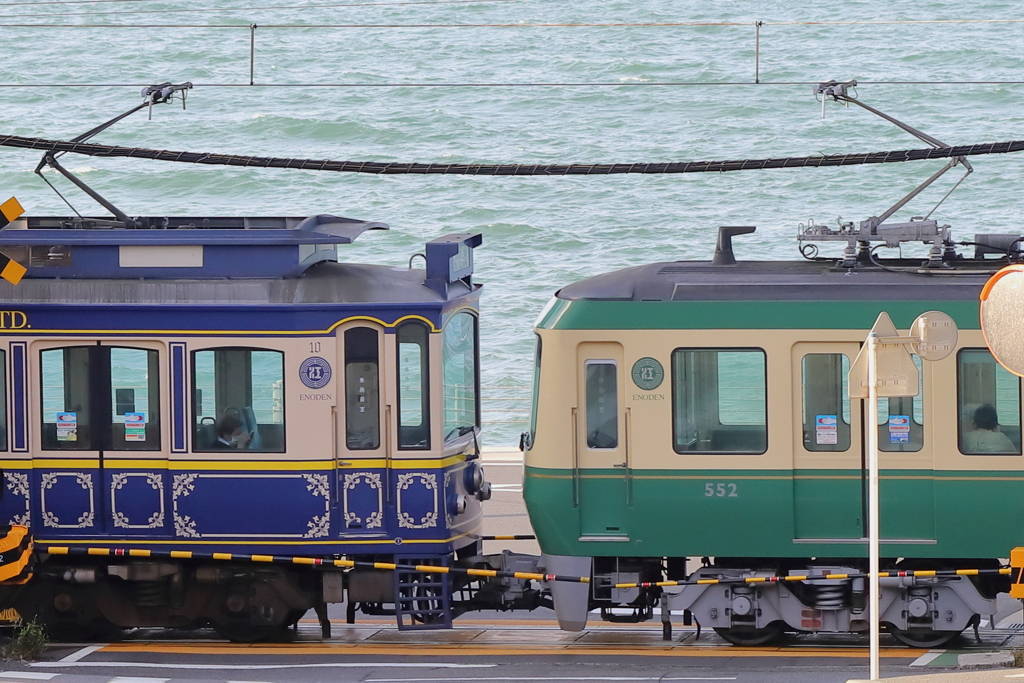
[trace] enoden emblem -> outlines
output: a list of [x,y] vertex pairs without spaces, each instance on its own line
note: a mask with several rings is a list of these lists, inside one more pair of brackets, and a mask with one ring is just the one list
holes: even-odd
[[330,380],[332,375],[332,371],[328,362],[324,358],[314,356],[306,359],[301,365],[299,371],[300,378],[304,385],[311,389],[319,389],[327,385]]
[[648,357],[637,360],[634,364],[632,370],[632,379],[637,387],[644,390],[652,390],[657,388],[662,382],[664,378],[664,371],[662,366],[658,360]]

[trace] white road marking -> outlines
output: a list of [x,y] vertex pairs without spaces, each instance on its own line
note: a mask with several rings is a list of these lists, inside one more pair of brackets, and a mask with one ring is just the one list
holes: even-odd
[[105,644],[97,644],[84,647],[60,660],[61,663],[68,663],[77,662],[87,656],[101,649],[107,645]]
[[946,650],[939,649],[941,650],[931,650],[922,655],[909,665],[912,667],[921,667],[926,666],[931,662],[942,654],[946,652]]
[[56,676],[61,675],[54,673],[32,672],[24,671],[0,671],[0,676],[10,678],[40,680],[49,680]]
[[165,678],[130,677],[116,677],[109,680],[108,683],[166,683],[171,679]]
[[318,663],[296,664],[240,665],[203,663],[201,666],[193,663],[164,664],[151,662],[96,661],[84,662],[80,661],[68,662],[63,660],[56,662],[33,662],[28,666],[37,667],[99,667],[123,669],[137,668],[182,669],[194,670],[198,667],[211,670],[272,670],[314,668],[420,668],[465,669],[494,668],[498,664],[463,664],[430,662],[416,663],[367,662],[363,663]]
[[632,676],[617,676],[595,677],[576,676],[566,677],[540,676],[538,677],[500,677],[466,678],[427,678],[405,679],[379,679],[369,678],[365,679],[365,683],[402,683],[434,681],[472,681],[476,682],[485,681],[730,681],[737,680],[737,677],[672,677],[652,676],[648,677]]

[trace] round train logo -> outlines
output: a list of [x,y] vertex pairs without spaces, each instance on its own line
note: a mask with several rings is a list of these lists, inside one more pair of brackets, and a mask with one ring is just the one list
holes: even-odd
[[324,359],[320,357],[309,357],[301,365],[299,371],[300,378],[304,385],[312,389],[320,389],[328,384],[332,375],[332,371],[328,362]]
[[640,359],[634,363],[632,370],[632,378],[636,386],[644,390],[652,390],[657,388],[662,382],[664,378],[664,371],[660,362],[654,358],[646,357]]

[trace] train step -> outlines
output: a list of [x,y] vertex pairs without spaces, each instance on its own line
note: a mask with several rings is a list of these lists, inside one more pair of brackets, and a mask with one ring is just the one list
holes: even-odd
[[450,556],[417,557],[413,558],[396,557],[395,562],[399,568],[394,572],[395,592],[395,613],[399,630],[429,630],[448,629],[452,627],[451,597],[451,583],[449,574],[430,574],[415,571],[411,569],[417,565],[450,566]]

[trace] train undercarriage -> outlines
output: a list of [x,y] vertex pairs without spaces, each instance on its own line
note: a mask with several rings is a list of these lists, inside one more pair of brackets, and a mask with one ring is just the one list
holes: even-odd
[[185,559],[138,560],[114,557],[42,555],[35,564],[33,578],[24,584],[0,585],[0,606],[13,607],[24,621],[37,620],[56,639],[103,638],[128,628],[212,628],[221,636],[236,643],[279,639],[312,609],[319,619],[325,637],[330,636],[327,603],[346,603],[348,623],[354,623],[358,613],[396,616],[400,628],[446,628],[460,614],[481,609],[502,611],[554,607],[549,598],[529,579],[471,577],[455,574],[430,574],[412,570],[412,566],[445,564],[506,572],[535,570],[537,558],[506,551],[496,555],[478,556],[473,545],[448,560],[385,555],[353,558],[365,564],[373,562],[398,563],[399,571],[357,569],[344,571],[333,568],[328,560],[321,566]]
[[[213,628],[224,638],[238,642],[279,639],[311,609],[318,616],[325,636],[330,636],[327,604],[346,603],[348,623],[355,623],[359,614],[395,616],[400,629],[447,628],[458,615],[472,611],[508,611],[553,607],[563,630],[583,630],[590,613],[597,611],[603,620],[636,622],[654,619],[659,607],[666,635],[671,634],[671,613],[682,614],[684,624],[713,629],[728,642],[749,647],[774,643],[788,633],[868,633],[870,619],[863,559],[770,560],[749,558],[707,558],[691,571],[686,558],[594,558],[544,555],[540,558],[506,551],[482,556],[471,546],[449,561],[455,568],[495,570],[505,576],[488,577],[418,572],[412,567],[437,560],[395,556],[368,557],[363,560],[397,563],[398,571],[359,568],[343,571],[327,566],[280,565],[208,560],[139,560],[111,557],[44,557],[28,584],[0,586],[0,604],[14,607],[25,620],[36,618],[57,638],[106,637],[119,630],[138,627]],[[881,623],[896,639],[913,647],[938,647],[995,612],[995,596],[1010,589],[995,560],[890,560],[882,569],[905,573],[920,570],[982,569],[981,575],[897,576],[881,578]],[[513,573],[590,577],[590,583],[512,578]]]
[[[870,628],[864,560],[844,559],[769,560],[748,558],[704,558],[703,566],[688,574],[685,557],[660,560],[648,558],[593,558],[591,587],[569,584],[552,589],[560,626],[570,630],[583,629],[590,610],[599,609],[603,618],[614,621],[644,621],[654,617],[655,607],[660,607],[667,630],[671,611],[682,612],[684,622],[715,630],[723,638],[736,645],[755,646],[775,643],[787,633],[867,633]],[[996,594],[1009,590],[1008,576],[987,573],[976,576],[897,576],[880,578],[881,623],[897,640],[913,647],[936,647],[948,642],[970,626],[977,627],[982,617],[994,614]],[[999,569],[995,560],[891,560],[883,564],[883,571],[912,572],[916,570]],[[569,573],[591,570],[591,558],[545,556],[546,572]],[[619,585],[666,581],[685,580],[683,585],[615,588]],[[854,575],[850,578],[824,578],[828,575]],[[807,580],[784,580],[795,576],[808,576]]]

